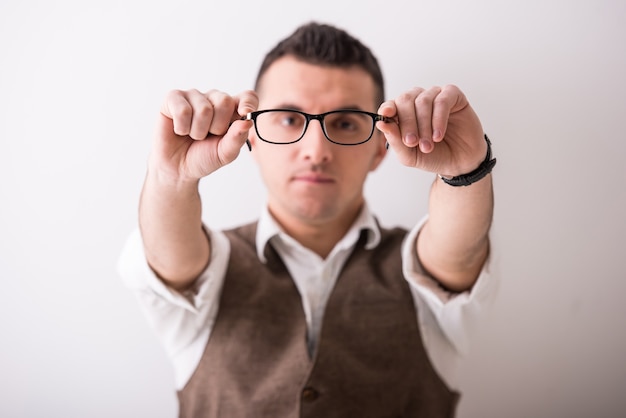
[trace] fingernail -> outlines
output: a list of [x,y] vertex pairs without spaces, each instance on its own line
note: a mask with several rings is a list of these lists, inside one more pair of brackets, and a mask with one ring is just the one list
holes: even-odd
[[417,143],[418,145],[418,139],[417,135],[413,134],[414,133],[410,133],[405,136],[404,141],[405,145],[410,146],[415,146]]
[[426,139],[421,139],[419,142],[419,147],[422,152],[427,153],[431,152],[432,148],[432,143],[430,140]]
[[439,130],[435,130],[433,133],[433,140],[437,140],[441,138],[441,131]]

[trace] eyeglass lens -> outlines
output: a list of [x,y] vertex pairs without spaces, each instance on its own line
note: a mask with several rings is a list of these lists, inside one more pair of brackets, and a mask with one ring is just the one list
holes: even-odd
[[[336,143],[348,145],[358,144],[367,141],[373,132],[374,120],[370,115],[361,112],[340,111],[342,112],[330,112],[324,116],[323,129],[328,139]],[[286,110],[277,110],[258,114],[256,118],[256,127],[258,135],[264,140],[275,143],[291,143],[297,141],[303,136],[307,126],[307,120],[306,116],[298,112]]]

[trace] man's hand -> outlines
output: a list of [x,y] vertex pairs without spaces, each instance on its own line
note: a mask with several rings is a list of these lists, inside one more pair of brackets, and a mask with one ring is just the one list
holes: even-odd
[[243,115],[256,109],[258,105],[258,96],[252,91],[246,91],[236,96],[230,96],[215,89],[205,93],[194,90],[185,91],[175,90],[168,94],[162,106],[150,161],[151,169],[157,171],[170,181],[191,181],[200,179],[234,160],[245,142],[253,122],[240,120]]
[[469,173],[478,167],[485,157],[487,148],[481,123],[465,96],[456,86],[449,85],[444,87],[433,87],[429,89],[413,88],[395,99],[384,102],[377,111],[382,115],[395,119],[398,124],[378,122],[377,128],[383,132],[389,144],[393,148],[402,164],[432,172],[448,177]]
[[248,91],[233,97],[215,90],[204,93],[195,90],[185,91],[173,91],[167,95],[160,114],[147,174],[140,201],[139,220],[147,261],[159,277],[171,287],[182,290],[190,286],[209,263],[211,250],[209,240],[202,226],[202,210],[198,187],[200,179],[232,161],[237,157],[251,127],[252,122],[239,120],[245,113],[256,110],[258,99],[254,92]]
[[[383,132],[390,146],[394,149],[402,164],[437,173],[447,178],[468,173],[476,169],[485,158],[487,147],[481,123],[462,92],[455,86],[442,87],[434,87],[429,89],[415,88],[380,106],[379,113],[395,119],[398,124],[378,122],[377,128]],[[423,267],[447,289],[460,292],[469,289],[474,284],[489,253],[489,241],[488,234],[493,214],[493,197],[491,177],[487,177],[467,187],[452,187],[440,181],[433,182],[429,202],[429,218],[417,237],[416,251]]]

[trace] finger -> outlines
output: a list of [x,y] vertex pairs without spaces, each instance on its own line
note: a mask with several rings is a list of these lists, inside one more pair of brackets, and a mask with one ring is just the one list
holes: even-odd
[[207,93],[207,97],[213,107],[214,114],[207,132],[212,135],[221,136],[225,134],[229,127],[237,104],[236,99],[220,91],[214,90]]
[[413,147],[407,147],[404,142],[397,119],[398,119],[397,112],[396,102],[392,100],[384,103],[379,107],[378,113],[391,119],[388,121],[381,121],[377,122],[376,126],[384,135],[387,142],[388,146],[392,148],[400,162],[404,165],[413,167],[416,166],[419,156],[417,148]]
[[434,148],[432,139],[433,135],[432,117],[433,115],[433,103],[436,96],[440,93],[441,89],[438,87],[434,87],[422,92],[415,100],[415,111],[417,118],[419,142],[420,150],[425,153],[431,152]]
[[237,119],[244,116],[249,113],[257,110],[259,102],[258,96],[255,91],[250,90],[246,90],[235,97],[238,102],[237,111]]
[[440,142],[445,136],[447,129],[449,118],[454,106],[459,102],[459,94],[462,94],[459,89],[454,86],[445,86],[434,100],[432,121],[433,127],[433,140],[436,142]]
[[179,90],[173,90],[168,93],[164,102],[161,108],[161,114],[167,118],[172,120],[173,130],[174,133],[180,136],[184,136],[189,135],[193,111],[191,104],[188,101],[185,93]]
[[238,155],[243,145],[248,138],[248,132],[252,125],[252,121],[246,120],[235,120],[232,124],[222,139],[219,143],[218,155],[222,164],[227,164],[233,161]]
[[376,128],[383,133],[389,145],[395,146],[402,143],[401,134],[397,123],[394,123],[397,116],[397,110],[395,102],[392,99],[381,104],[377,112],[379,114],[393,120],[388,122],[380,121],[376,123]]
[[206,138],[208,132],[214,117],[214,107],[213,105],[204,94],[196,90],[191,90],[186,92],[188,102],[191,104],[192,112],[190,127],[188,135],[195,140],[201,140]]
[[[228,130],[238,128],[241,133],[243,141],[246,142],[249,137],[249,132],[252,128],[254,124],[253,124],[252,120],[241,120],[245,115],[258,109],[259,101],[257,93],[251,90],[246,90],[234,97],[238,103],[236,113],[233,114],[233,125],[236,125]],[[250,143],[248,141],[248,147],[251,147]],[[236,142],[235,146],[237,146]]]
[[394,119],[397,117],[397,108],[395,103],[393,100],[389,100],[382,103],[377,111],[377,113],[383,116]]
[[414,147],[418,145],[419,137],[415,104],[415,98],[419,96],[424,90],[421,88],[414,88],[399,96],[395,101],[397,109],[397,119],[404,144],[409,147]]

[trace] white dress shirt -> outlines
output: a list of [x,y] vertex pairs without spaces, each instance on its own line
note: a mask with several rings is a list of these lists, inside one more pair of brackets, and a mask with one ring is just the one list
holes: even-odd
[[[163,345],[174,366],[176,389],[182,389],[198,365],[211,333],[217,315],[222,286],[230,256],[230,242],[221,231],[208,231],[211,242],[211,259],[209,265],[191,289],[182,294],[166,286],[155,274],[146,262],[139,230],[130,235],[117,265],[125,284],[134,291],[147,318]],[[425,218],[407,235],[402,248],[403,272],[412,292],[416,308],[416,318],[426,350],[436,370],[451,388],[458,390],[455,373],[457,362],[468,347],[468,337],[472,327],[494,296],[495,282],[489,273],[489,259],[471,290],[463,293],[451,293],[442,289],[435,280],[425,274],[417,259],[415,241]],[[285,264],[301,296],[308,330],[307,343],[310,353],[315,352],[326,303],[342,268],[363,230],[368,230],[366,248],[375,248],[380,241],[379,226],[366,205],[349,231],[336,245],[325,260],[283,232],[265,208],[259,219],[256,238],[257,253],[260,260],[264,262],[263,249],[269,240]]]

